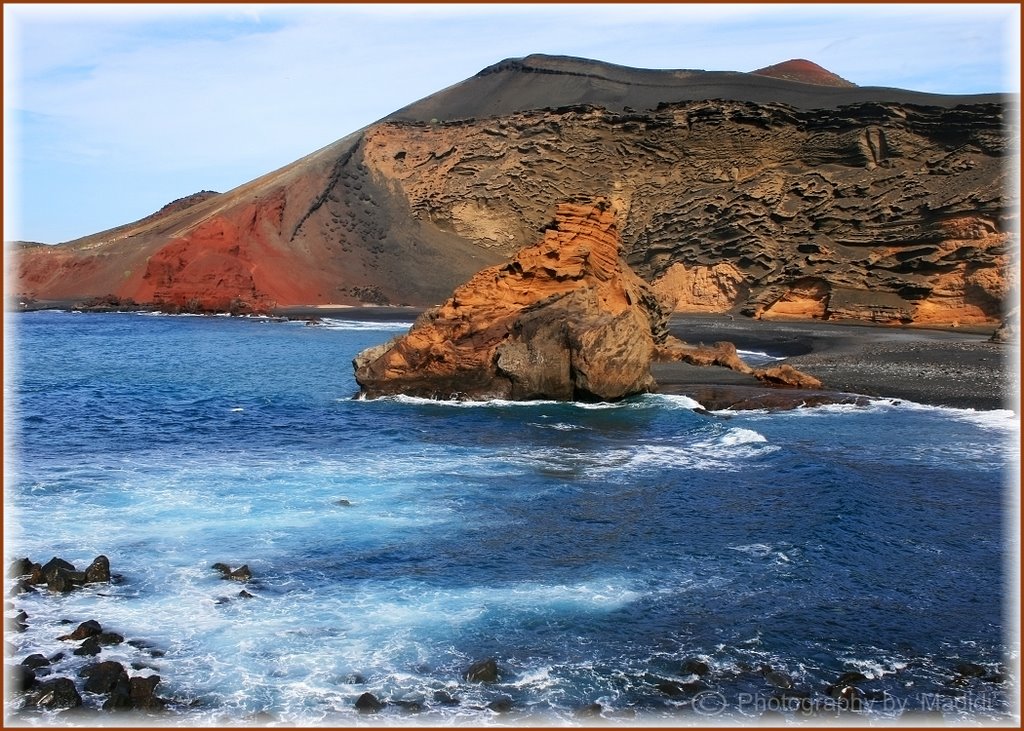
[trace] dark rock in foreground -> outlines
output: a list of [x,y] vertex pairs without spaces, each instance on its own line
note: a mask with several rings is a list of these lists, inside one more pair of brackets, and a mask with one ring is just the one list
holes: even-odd
[[492,683],[497,681],[500,674],[496,660],[492,659],[486,659],[475,663],[465,670],[463,674],[464,679],[470,682],[475,682]]
[[25,708],[37,708],[45,710],[58,710],[78,707],[82,705],[82,699],[72,680],[64,677],[53,679],[36,685],[25,699]]
[[369,692],[366,692],[359,696],[354,705],[355,708],[361,713],[375,713],[381,710],[385,706],[382,702],[378,700],[376,696]]

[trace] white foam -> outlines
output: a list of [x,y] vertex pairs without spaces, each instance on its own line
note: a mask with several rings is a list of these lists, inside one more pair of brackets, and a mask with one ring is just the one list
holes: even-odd
[[731,550],[737,551],[742,553],[759,557],[764,557],[770,554],[773,550],[771,546],[761,543],[750,544],[733,546],[727,547]]
[[671,441],[640,444],[632,448],[611,450],[601,456],[601,464],[593,468],[599,472],[616,472],[651,468],[664,468],[714,470],[742,470],[747,461],[776,451],[780,448],[769,444],[764,436],[754,430],[742,428],[731,428],[710,438],[694,441]]
[[744,360],[754,365],[775,361],[781,361],[786,359],[785,357],[773,356],[763,351],[737,349],[737,354]]
[[744,428],[731,428],[721,437],[719,441],[722,446],[731,447],[746,444],[766,443],[767,439],[761,434],[753,430]]
[[641,400],[645,403],[672,409],[697,410],[703,410],[704,407],[697,401],[685,395],[661,394],[650,394],[643,396]]
[[551,429],[559,431],[568,431],[585,430],[589,428],[587,427],[577,424],[561,423],[544,424],[532,422],[528,425],[540,428]]
[[408,331],[413,325],[413,321],[375,321],[349,320],[330,318],[323,318],[318,321],[311,321],[307,324],[312,327],[318,327],[331,330],[346,331]]

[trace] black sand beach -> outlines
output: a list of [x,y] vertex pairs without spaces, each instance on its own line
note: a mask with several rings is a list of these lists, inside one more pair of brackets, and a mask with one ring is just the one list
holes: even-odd
[[[1019,413],[1019,352],[1016,346],[988,342],[993,328],[966,328],[946,330],[803,321],[771,322],[719,315],[674,315],[671,324],[672,334],[687,342],[708,344],[721,340],[732,341],[740,350],[754,350],[785,358],[784,362],[821,380],[827,390],[871,396],[904,399],[924,404],[984,410],[1011,408]],[[722,368],[700,368],[673,363],[655,365],[654,373],[662,392],[693,395],[701,385],[722,384],[756,387],[755,380]]]

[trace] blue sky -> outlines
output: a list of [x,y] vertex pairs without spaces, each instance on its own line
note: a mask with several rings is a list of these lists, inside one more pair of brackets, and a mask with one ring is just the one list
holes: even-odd
[[288,163],[425,96],[468,77],[502,58],[544,53],[579,56],[637,67],[748,71],[791,58],[809,58],[855,83],[946,93],[1019,91],[1019,5],[366,5],[139,5],[5,5],[5,240],[64,241],[142,218],[170,201],[202,189],[227,190]]

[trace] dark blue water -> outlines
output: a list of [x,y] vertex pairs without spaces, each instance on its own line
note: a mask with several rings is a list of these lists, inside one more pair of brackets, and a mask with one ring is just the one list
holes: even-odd
[[[374,719],[385,722],[462,723],[579,721],[583,707],[611,722],[706,723],[712,717],[755,718],[766,711],[828,719],[845,712],[827,690],[844,672],[859,671],[860,713],[886,718],[919,711],[962,719],[1010,719],[1017,648],[1004,607],[1015,551],[1004,530],[1019,455],[1014,414],[887,403],[713,418],[695,413],[684,397],[647,396],[616,405],[444,404],[408,399],[357,402],[350,360],[360,349],[386,340],[407,325],[333,322],[317,327],[263,320],[118,314],[26,313],[13,317],[15,362],[6,397],[8,413],[6,560],[60,556],[82,565],[104,552],[124,583],[61,596],[27,595],[15,601],[31,618],[9,661],[68,648],[60,620],[98,619],[108,628],[160,648],[161,658],[124,645],[105,648],[101,659],[146,663],[183,724],[266,718],[305,724],[356,722],[355,699],[365,691],[392,702]],[[215,562],[250,566],[256,577],[247,600],[209,568]],[[461,672],[482,658],[495,658],[503,674],[495,684],[468,683]],[[53,672],[72,676],[86,660],[68,655]],[[964,677],[963,662],[983,668],[982,677]],[[689,659],[707,663],[706,674],[687,672]]]

